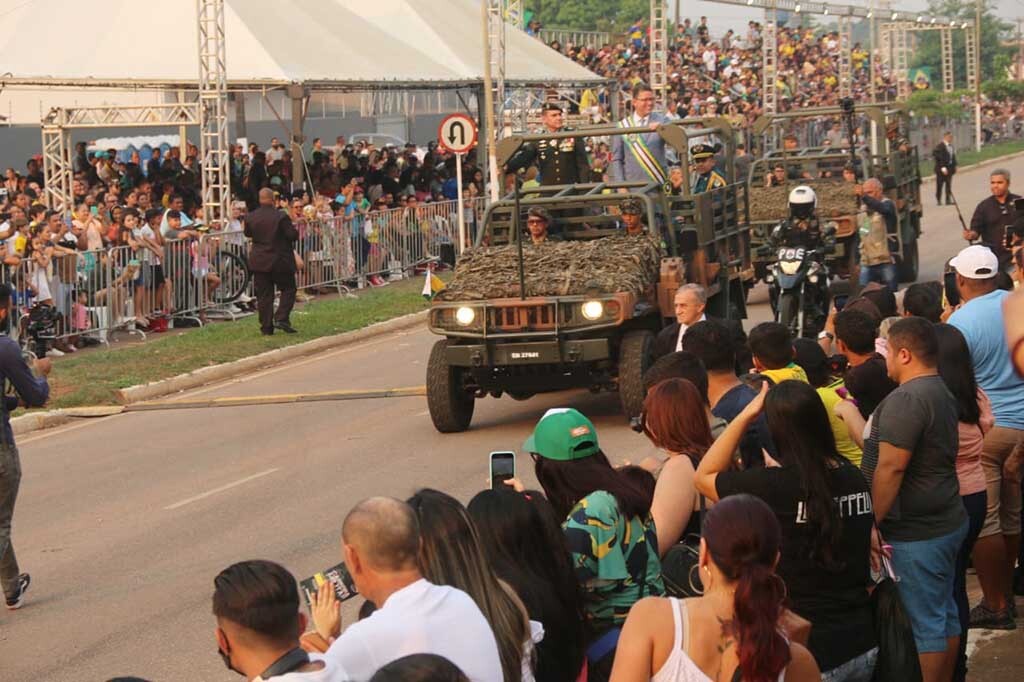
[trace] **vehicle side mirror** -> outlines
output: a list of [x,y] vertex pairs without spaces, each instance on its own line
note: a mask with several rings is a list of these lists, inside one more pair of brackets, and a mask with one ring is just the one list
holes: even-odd
[[760,257],[766,257],[771,255],[772,251],[770,247],[766,245],[761,245],[756,250],[756,254]]

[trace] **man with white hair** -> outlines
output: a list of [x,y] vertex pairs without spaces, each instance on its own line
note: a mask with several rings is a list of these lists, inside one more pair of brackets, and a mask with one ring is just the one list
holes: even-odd
[[[654,357],[658,358],[682,350],[682,339],[688,328],[698,322],[709,319],[705,312],[707,301],[707,292],[700,284],[688,283],[679,287],[674,298],[674,311],[676,322],[664,328],[657,336],[654,346]],[[747,347],[747,339],[741,323],[737,320],[728,320],[724,322],[729,326],[737,350],[737,372],[744,373],[750,368],[750,356]]]
[[855,187],[855,193],[859,198],[863,208],[859,215],[860,225],[860,270],[859,283],[862,288],[871,282],[877,282],[886,285],[894,294],[898,287],[897,272],[893,254],[898,248],[899,239],[897,215],[894,203],[884,195],[882,184],[875,178],[869,178],[862,185]]

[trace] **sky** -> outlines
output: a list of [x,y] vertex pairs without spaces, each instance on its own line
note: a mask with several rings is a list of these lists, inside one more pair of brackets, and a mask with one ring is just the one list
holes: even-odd
[[[707,16],[714,35],[718,35],[729,27],[735,30],[745,29],[749,20],[763,18],[763,10],[753,10],[752,8],[715,3],[702,0],[681,0],[680,13],[682,18],[690,17],[695,23],[700,16]],[[1007,21],[1015,22],[1018,17],[1024,18],[1024,0],[1000,0],[996,7],[996,14]],[[925,11],[928,4],[926,0],[898,0],[891,3],[893,7],[898,7],[901,12]],[[868,6],[868,0],[829,0],[825,0],[838,4],[850,4]],[[668,0],[669,18],[673,18],[674,0]]]

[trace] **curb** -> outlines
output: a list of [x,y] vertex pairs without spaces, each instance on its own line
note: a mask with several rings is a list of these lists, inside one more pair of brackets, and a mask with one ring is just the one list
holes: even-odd
[[[995,165],[1011,161],[1024,156],[1024,151],[1020,151],[1012,154],[997,157],[958,168],[957,172],[973,170],[991,165]],[[935,174],[922,177],[922,182],[935,181]]]
[[122,389],[116,395],[121,405],[72,408],[23,415],[9,420],[15,436],[65,424],[73,419],[110,416],[124,412],[126,405],[149,400],[219,382],[303,357],[345,346],[386,334],[410,328],[422,323],[427,317],[429,309],[370,325],[361,329],[276,349],[238,360],[203,368],[163,380]]

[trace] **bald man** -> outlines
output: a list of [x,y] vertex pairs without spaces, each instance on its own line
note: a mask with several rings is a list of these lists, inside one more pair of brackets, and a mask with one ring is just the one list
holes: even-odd
[[[297,332],[290,324],[290,314],[296,298],[296,266],[294,252],[294,244],[298,238],[298,234],[288,215],[274,207],[275,200],[273,191],[265,187],[258,192],[259,207],[244,217],[244,234],[251,239],[249,267],[253,274],[261,332],[265,336],[273,335],[275,328],[290,334]],[[280,293],[280,301],[276,313],[273,308],[276,288]]]
[[346,565],[360,594],[378,608],[370,617],[352,624],[340,635],[340,610],[332,587],[327,583],[311,601],[317,633],[328,641],[336,637],[324,656],[337,664],[354,680],[368,680],[382,666],[406,655],[428,652],[445,657],[457,666],[474,682],[502,682],[503,676],[496,641],[488,623],[475,603],[465,592],[449,586],[434,585],[422,577],[417,561],[421,540],[417,518],[411,507],[399,500],[376,496],[359,503],[347,516],[342,526],[342,549]]
[[859,285],[864,288],[869,282],[877,282],[886,285],[894,294],[898,286],[897,270],[893,254],[899,247],[899,241],[897,214],[895,204],[885,196],[882,184],[877,178],[869,178],[861,185],[855,187],[855,193],[866,211],[869,227],[867,234],[861,233],[860,242],[860,266]]

